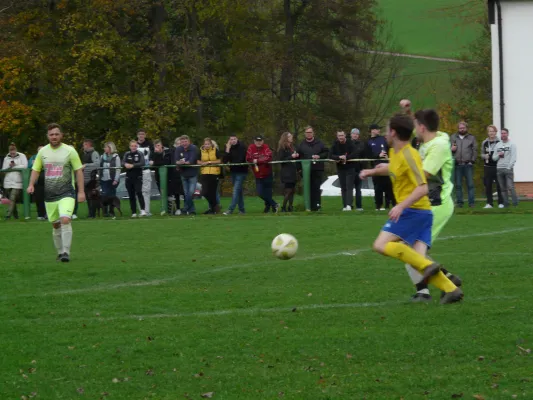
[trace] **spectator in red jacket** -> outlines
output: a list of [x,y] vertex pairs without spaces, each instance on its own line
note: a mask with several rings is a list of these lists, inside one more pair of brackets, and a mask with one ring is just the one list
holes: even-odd
[[265,144],[263,137],[259,135],[254,138],[254,144],[249,145],[246,155],[246,161],[255,164],[252,168],[256,179],[256,189],[260,198],[264,201],[265,206],[264,213],[268,213],[272,209],[273,212],[278,212],[279,208],[279,204],[274,201],[272,197],[273,191],[273,178],[271,162],[273,157],[272,152],[268,145]]

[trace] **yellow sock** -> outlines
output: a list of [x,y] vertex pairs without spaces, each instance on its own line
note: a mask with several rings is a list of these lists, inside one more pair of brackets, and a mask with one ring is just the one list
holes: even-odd
[[439,289],[447,293],[454,291],[457,287],[454,283],[447,278],[442,271],[439,271],[439,273],[429,279],[429,283],[433,285]]
[[390,242],[385,245],[384,254],[390,257],[395,258],[409,264],[415,268],[419,271],[423,271],[426,267],[434,263],[415,251],[414,249],[405,244],[398,242]]

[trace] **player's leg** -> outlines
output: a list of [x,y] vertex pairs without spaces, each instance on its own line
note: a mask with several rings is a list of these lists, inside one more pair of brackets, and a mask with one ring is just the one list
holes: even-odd
[[54,246],[56,247],[57,256],[56,260],[59,262],[63,253],[63,247],[61,231],[61,226],[59,214],[58,201],[54,202],[45,202],[46,213],[50,222],[52,223],[53,227],[53,234],[52,234]]
[[[463,300],[463,294],[462,290],[455,285],[450,279],[446,277],[442,271],[440,271],[434,275],[429,278],[429,283],[440,289],[443,293],[441,300],[441,304],[449,304],[457,302]],[[422,241],[417,241],[413,247],[415,250],[421,254],[427,253],[428,248],[427,244]]]
[[71,222],[73,212],[75,205],[75,199],[70,197],[61,199],[58,203],[58,207],[61,225],[61,235],[63,247],[61,262],[70,262],[70,253],[72,241],[73,234]]
[[[373,250],[383,255],[403,261],[412,265],[420,272],[422,273],[423,279],[429,279],[432,272],[436,274],[439,270],[439,267],[430,260],[418,253],[411,247],[409,245],[402,242],[403,239],[396,234],[382,230],[376,239],[373,245]],[[429,271],[427,267],[431,267]]]
[[[431,230],[431,242],[433,243],[439,235],[453,214],[454,210],[453,201],[450,199],[440,206],[432,207],[433,218],[433,222]],[[409,276],[416,288],[417,292],[411,299],[415,302],[419,302],[430,301],[431,299],[427,283],[423,282],[421,274],[415,269],[408,264],[405,265],[405,266]],[[441,271],[457,286],[461,286],[461,280],[457,277],[449,272],[445,268],[441,267]],[[425,249],[423,254],[427,257]]]

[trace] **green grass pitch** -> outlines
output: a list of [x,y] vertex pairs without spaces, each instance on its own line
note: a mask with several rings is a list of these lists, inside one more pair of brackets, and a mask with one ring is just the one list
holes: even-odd
[[[533,397],[531,348],[533,343],[531,272],[533,227],[532,203],[524,203],[512,212],[469,210],[456,214],[433,247],[432,256],[464,279],[465,302],[441,307],[435,290],[433,304],[409,304],[413,290],[402,263],[372,253],[369,248],[387,216],[370,210],[361,214],[336,212],[340,199],[326,199],[324,214],[260,215],[258,201],[248,199],[249,216],[153,217],[149,219],[75,220],[71,264],[56,263],[49,223],[2,222],[2,246],[0,291],[1,399],[201,399],[202,395],[216,399],[436,399],[464,398],[505,399]],[[270,243],[281,232],[293,233],[300,243],[296,258],[284,262],[271,256]],[[365,198],[366,210],[372,206]]]

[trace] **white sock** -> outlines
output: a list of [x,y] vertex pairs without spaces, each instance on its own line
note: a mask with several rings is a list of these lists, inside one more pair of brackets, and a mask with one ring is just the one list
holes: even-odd
[[409,264],[405,264],[406,269],[408,274],[414,285],[415,285],[421,282],[422,280],[422,275],[414,268]]
[[62,230],[60,225],[59,229],[53,228],[53,241],[58,255],[63,253],[62,231]]
[[73,233],[72,226],[70,223],[68,224],[63,224],[61,230],[61,234],[63,246],[63,252],[69,254],[70,256],[70,251],[72,240]]

